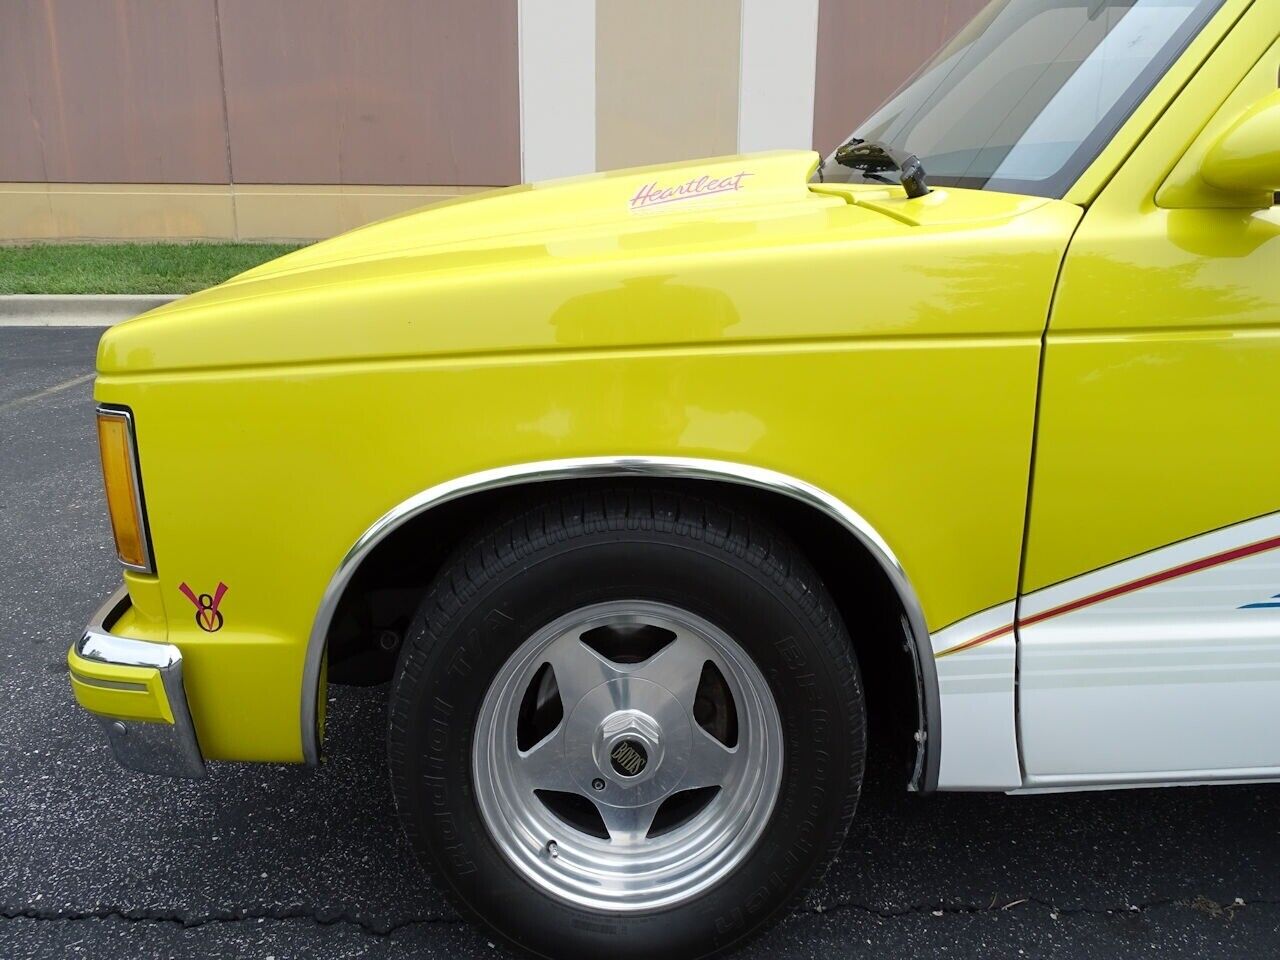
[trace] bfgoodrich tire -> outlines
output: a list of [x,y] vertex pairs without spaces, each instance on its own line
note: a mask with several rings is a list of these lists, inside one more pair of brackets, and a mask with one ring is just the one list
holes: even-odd
[[549,958],[702,957],[735,947],[776,920],[824,869],[845,836],[858,797],[864,754],[864,701],[848,638],[819,579],[784,536],[749,515],[698,497],[636,488],[575,494],[518,512],[456,555],[428,591],[404,644],[390,701],[389,762],[395,799],[406,832],[419,855],[466,914],[515,947]]

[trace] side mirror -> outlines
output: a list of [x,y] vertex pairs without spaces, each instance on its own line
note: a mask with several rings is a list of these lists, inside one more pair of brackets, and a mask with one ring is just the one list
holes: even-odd
[[1210,186],[1236,194],[1243,194],[1259,197],[1257,206],[1265,207],[1273,205],[1275,192],[1280,191],[1280,91],[1276,91],[1247,109],[1210,147],[1201,164],[1200,177]]

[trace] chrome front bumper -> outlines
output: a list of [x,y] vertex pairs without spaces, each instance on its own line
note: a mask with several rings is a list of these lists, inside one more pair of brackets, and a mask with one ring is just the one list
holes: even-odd
[[68,655],[71,685],[79,703],[99,718],[117,762],[133,771],[183,777],[204,777],[205,767],[188,707],[183,680],[181,651],[174,645],[134,639],[111,633],[111,628],[128,609],[131,601],[123,585],[98,611]]

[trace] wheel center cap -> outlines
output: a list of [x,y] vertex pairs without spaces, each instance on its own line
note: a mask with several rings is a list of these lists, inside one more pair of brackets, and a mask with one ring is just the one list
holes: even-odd
[[663,797],[681,782],[688,764],[692,741],[692,730],[687,712],[666,689],[641,678],[625,678],[606,682],[590,691],[571,712],[566,722],[565,755],[571,775],[586,796],[601,804],[624,807],[637,806]]
[[615,779],[632,782],[657,772],[664,754],[664,742],[661,726],[655,718],[639,709],[625,709],[612,712],[601,721],[595,740],[594,758],[601,772],[613,774]]

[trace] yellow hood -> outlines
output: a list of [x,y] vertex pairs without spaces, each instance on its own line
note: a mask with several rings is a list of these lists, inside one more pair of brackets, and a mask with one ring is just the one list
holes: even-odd
[[[305,248],[112,329],[100,343],[98,365],[103,374],[502,354],[552,349],[609,349],[825,335],[829,320],[798,315],[791,305],[780,306],[762,333],[731,319],[745,304],[741,290],[762,286],[751,298],[753,308],[797,295],[796,279],[816,272],[832,252],[856,240],[857,260],[840,255],[837,280],[864,289],[885,276],[864,254],[882,243],[908,242],[924,232],[966,230],[1009,221],[1047,202],[1040,199],[970,191],[939,191],[921,200],[907,200],[901,188],[810,185],[818,157],[810,151],[782,151],[626,170],[506,189],[414,211]],[[791,279],[765,282],[770,273],[787,274]]]

